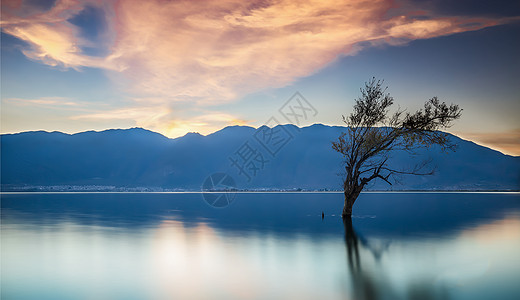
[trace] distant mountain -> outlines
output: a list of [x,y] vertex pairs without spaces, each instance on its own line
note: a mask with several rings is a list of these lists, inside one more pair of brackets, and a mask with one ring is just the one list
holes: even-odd
[[[264,126],[257,129],[245,126],[231,126],[206,136],[193,133],[174,139],[140,128],[109,130],[98,132],[91,131],[74,134],[40,131],[1,135],[1,176],[2,190],[14,190],[30,186],[111,186],[119,188],[149,187],[171,189],[199,190],[207,176],[217,172],[228,173],[234,180],[238,188],[251,189],[341,189],[341,156],[331,149],[331,143],[344,131],[345,127],[316,124],[308,127],[300,128],[293,125],[280,125],[271,130]],[[376,182],[368,188],[375,190],[516,190],[520,189],[520,157],[509,156],[451,135],[451,139],[459,145],[457,151],[444,153],[437,147],[419,151],[419,157],[410,157],[404,153],[396,152],[392,154],[392,164],[402,166],[410,165],[421,158],[430,158],[437,172],[430,176],[403,176],[398,184],[390,186],[384,182]]]

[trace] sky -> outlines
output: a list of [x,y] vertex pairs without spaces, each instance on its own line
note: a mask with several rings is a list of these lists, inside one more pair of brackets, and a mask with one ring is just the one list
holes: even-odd
[[361,86],[372,77],[384,80],[397,105],[410,111],[418,109],[432,96],[464,108],[462,118],[446,131],[510,155],[520,155],[520,30],[520,1],[440,0],[373,0],[315,1],[293,0],[256,1],[227,0],[211,1],[124,0],[114,1],[86,0],[1,0],[1,133],[41,130],[72,133],[113,128],[141,127],[175,138],[192,131],[207,135],[229,125],[247,125],[257,127],[267,123],[297,91],[316,109],[316,115],[298,126],[314,124],[342,125],[342,114],[348,115]]

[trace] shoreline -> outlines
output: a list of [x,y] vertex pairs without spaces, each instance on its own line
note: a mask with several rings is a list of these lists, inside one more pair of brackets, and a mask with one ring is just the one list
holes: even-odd
[[[299,193],[303,194],[308,193],[320,193],[343,194],[343,191],[330,191],[308,190],[295,191],[291,190],[238,190],[206,191],[187,190],[185,191],[98,191],[95,190],[89,191],[74,190],[70,191],[45,190],[35,191],[14,191],[0,191],[0,194],[81,194],[191,194],[214,193],[226,193],[249,194],[263,194],[274,193],[272,194],[281,193],[294,194]],[[520,190],[376,190],[372,191],[363,191],[362,194],[367,193],[393,193],[397,194],[402,193],[440,193],[438,194],[447,193],[488,193],[493,194],[497,193],[516,194],[520,194]]]

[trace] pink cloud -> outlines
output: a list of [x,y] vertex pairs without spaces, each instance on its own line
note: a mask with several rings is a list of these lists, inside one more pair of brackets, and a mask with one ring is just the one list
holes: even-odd
[[12,103],[16,105],[25,106],[35,106],[33,105],[42,106],[54,106],[65,107],[69,106],[74,107],[80,106],[81,104],[71,99],[63,97],[44,97],[40,98],[34,99],[14,98],[10,98],[2,99],[4,101]]
[[[205,103],[211,103],[234,100],[245,94],[266,88],[284,86],[301,77],[310,75],[341,56],[355,54],[361,42],[378,43],[400,43],[415,39],[428,38],[496,25],[501,20],[483,19],[478,20],[453,17],[437,18],[421,11],[423,20],[397,13],[392,0],[303,1],[285,0],[268,2],[260,1],[252,2],[235,0],[219,1],[158,1],[122,0],[115,3],[113,7],[103,6],[109,13],[115,34],[115,41],[110,54],[102,58],[85,55],[81,50],[81,46],[89,43],[79,36],[78,29],[66,21],[87,5],[101,5],[95,1],[58,0],[54,7],[47,11],[36,11],[32,8],[8,1],[2,13],[2,26],[4,31],[29,43],[32,47],[24,50],[24,55],[47,64],[78,68],[85,66],[117,70],[132,81],[132,90],[136,95],[161,96],[169,100],[190,99]],[[391,10],[394,17],[386,17]]]
[[118,2],[116,8],[117,40],[113,48],[113,59],[125,67],[124,74],[134,81],[133,91],[138,94],[160,96],[171,100],[182,99],[192,99],[202,103],[211,104],[234,100],[245,94],[270,87],[282,87],[301,77],[308,76],[342,56],[355,54],[361,42],[378,43],[402,43],[410,40],[434,37],[496,25],[499,21],[490,19],[438,18],[417,19],[403,15],[385,17],[390,10],[395,10],[391,1],[384,0],[370,1],[290,1],[258,2],[254,5],[243,1],[145,1],[130,0]]
[[[219,1],[204,1],[122,0],[116,2],[65,0],[58,0],[49,11],[40,11],[13,1],[2,1],[2,30],[28,43],[30,47],[22,51],[26,56],[49,65],[74,68],[91,67],[106,69],[110,78],[126,83],[129,92],[137,99],[155,99],[152,104],[136,100],[133,106],[146,108],[142,110],[131,108],[115,111],[110,114],[90,114],[88,118],[122,117],[133,118],[137,123],[165,127],[160,132],[172,132],[173,127],[199,126],[202,131],[222,121],[220,117],[211,124],[202,125],[194,118],[185,118],[176,123],[171,120],[171,103],[189,102],[201,107],[236,100],[249,93],[269,88],[286,86],[299,78],[311,75],[342,56],[353,55],[361,49],[361,45],[400,44],[417,39],[424,39],[492,26],[508,21],[504,19],[454,17],[439,17],[413,7],[397,7],[392,0],[346,0],[342,1],[322,0],[299,1],[295,0],[260,1],[225,0]],[[82,10],[87,4],[97,6],[105,10],[113,39],[108,56],[100,57],[87,56],[81,49],[90,42],[80,36],[79,28],[66,21]],[[225,115],[231,119],[239,118]]]

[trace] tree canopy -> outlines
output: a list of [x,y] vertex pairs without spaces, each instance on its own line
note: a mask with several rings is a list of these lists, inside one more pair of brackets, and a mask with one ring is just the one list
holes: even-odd
[[380,179],[390,184],[395,175],[404,174],[426,175],[432,172],[424,172],[425,163],[415,165],[412,169],[401,169],[391,168],[388,163],[391,151],[401,150],[414,155],[416,149],[433,145],[438,145],[444,150],[454,150],[456,145],[449,141],[447,134],[438,130],[450,127],[453,121],[460,118],[462,110],[458,105],[442,102],[436,97],[431,98],[425,103],[423,108],[412,113],[399,109],[394,112],[390,112],[390,108],[394,104],[394,100],[387,91],[387,87],[383,87],[383,81],[372,77],[361,90],[361,96],[355,100],[353,111],[349,116],[343,116],[343,120],[347,127],[347,131],[341,134],[336,142],[332,143],[332,148],[342,154],[345,166],[345,177],[343,185],[345,193],[345,203],[347,207],[347,197],[351,203],[350,210],[344,208],[343,215],[350,215],[352,206],[357,197],[366,184],[375,179]]

